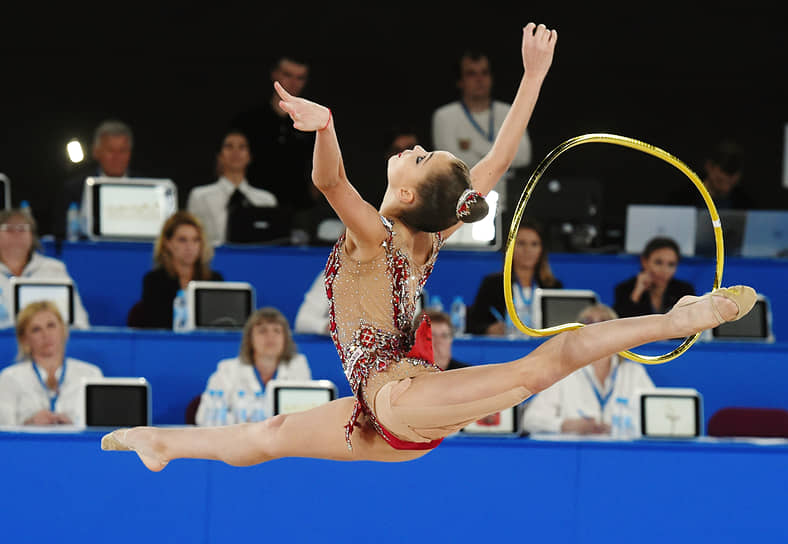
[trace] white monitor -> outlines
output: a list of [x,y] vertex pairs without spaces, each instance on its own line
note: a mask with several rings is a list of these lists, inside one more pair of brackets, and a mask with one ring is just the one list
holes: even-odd
[[501,248],[504,235],[502,231],[501,211],[498,205],[499,196],[496,191],[491,191],[485,199],[489,208],[488,215],[483,219],[474,223],[464,224],[445,241],[444,249],[465,250],[481,250],[496,251]]
[[598,303],[599,299],[597,295],[593,290],[581,289],[549,289],[535,288],[532,305],[532,321],[535,328],[545,328],[572,322],[577,322],[577,317],[581,311],[588,307]]
[[685,438],[694,438],[702,435],[702,398],[697,390],[690,388],[653,388],[646,390],[638,390],[635,394],[640,435],[644,438],[662,438],[666,439]]
[[273,402],[272,415],[287,414],[308,410],[335,400],[337,396],[337,389],[334,383],[328,380],[290,381],[270,380],[266,388]]
[[72,281],[67,279],[40,279],[12,277],[10,281],[10,298],[11,318],[15,323],[17,314],[30,303],[45,300],[52,301],[57,307],[65,323],[70,326],[74,321],[74,287]]
[[508,435],[520,435],[519,417],[519,406],[514,406],[487,416],[469,424],[459,431],[466,434],[493,436]]
[[241,329],[256,306],[254,288],[248,282],[192,281],[187,285],[186,296],[188,316],[186,330],[200,329]]
[[[742,252],[742,246],[749,212],[742,210],[723,209],[718,211],[722,230],[725,256],[739,256]],[[712,222],[707,210],[697,209],[696,256],[716,257],[716,241]]]
[[772,323],[772,315],[768,298],[763,295],[759,294],[755,304],[751,311],[747,315],[736,321],[727,322],[711,330],[713,340],[746,341],[774,342]]
[[170,179],[87,177],[83,194],[82,216],[86,235],[92,240],[115,240],[146,241],[155,240],[159,234],[164,223],[177,209],[177,188]]
[[627,205],[625,243],[625,252],[632,254],[640,254],[649,240],[655,237],[666,237],[674,239],[679,246],[681,255],[690,256],[695,255],[695,244],[697,224],[697,209],[693,206],[631,205]]
[[745,257],[788,257],[788,211],[766,210],[747,211],[747,216],[741,248],[741,255]]
[[82,378],[82,401],[80,405],[78,418],[81,424],[88,427],[105,427],[109,428],[143,426],[149,426],[152,422],[152,401],[150,383],[143,377],[99,377],[97,378]]
[[0,209],[6,210],[11,208],[11,200],[10,187],[11,183],[8,177],[4,174],[0,172]]

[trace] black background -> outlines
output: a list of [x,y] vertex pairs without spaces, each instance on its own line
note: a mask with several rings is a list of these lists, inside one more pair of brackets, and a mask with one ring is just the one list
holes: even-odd
[[[610,132],[644,140],[674,154],[700,173],[702,153],[720,137],[734,137],[747,151],[743,184],[763,209],[788,209],[788,190],[781,187],[788,70],[784,18],[777,16],[776,7],[761,8],[754,4],[699,6],[638,3],[572,5],[566,2],[517,6],[487,2],[470,4],[426,5],[350,4],[314,9],[305,4],[227,3],[204,10],[189,4],[106,4],[76,12],[41,6],[26,14],[6,14],[2,39],[2,99],[0,103],[0,171],[12,178],[12,201],[29,200],[41,223],[48,221],[52,192],[72,170],[65,157],[65,143],[74,136],[89,145],[94,127],[106,117],[122,118],[135,132],[132,169],[154,176],[171,177],[177,184],[182,205],[191,187],[214,181],[214,158],[222,131],[232,115],[269,98],[269,66],[279,53],[295,53],[311,62],[311,77],[303,95],[333,108],[349,177],[364,196],[377,205],[385,186],[384,132],[391,124],[405,120],[415,123],[428,143],[431,111],[456,97],[454,64],[460,51],[471,45],[487,51],[492,61],[495,98],[511,101],[522,72],[520,52],[521,27],[529,21],[543,22],[560,32],[555,59],[529,128],[534,150],[532,168],[558,143],[585,132]],[[648,156],[618,147],[595,144],[580,147],[561,158],[551,174],[595,177],[605,184],[605,214],[612,223],[623,219],[626,203],[666,203],[667,195],[689,182],[672,168]],[[249,180],[264,187],[266,180]]]

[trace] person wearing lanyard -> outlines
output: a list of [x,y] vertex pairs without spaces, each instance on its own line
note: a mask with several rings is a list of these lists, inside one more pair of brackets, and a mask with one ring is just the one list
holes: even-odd
[[20,361],[8,367],[0,373],[0,425],[29,425],[82,424],[79,420],[82,378],[102,377],[102,371],[95,365],[65,356],[67,330],[57,306],[50,301],[39,301],[28,304],[17,316],[16,332]]
[[[531,305],[534,288],[562,288],[562,283],[553,276],[542,240],[541,230],[535,223],[524,221],[520,226],[516,236],[512,268],[513,290],[513,298],[520,318],[526,325],[530,325]],[[498,272],[487,276],[483,279],[468,313],[468,333],[501,336],[513,330],[506,308],[502,286],[503,272]]]
[[[578,370],[532,398],[526,405],[522,420],[522,429],[530,433],[549,432],[579,434],[608,434],[616,397],[627,398],[631,406],[635,390],[639,388],[653,388],[654,384],[641,364],[621,359],[616,355],[597,360]],[[601,303],[587,308],[579,314],[578,321],[587,325],[618,318],[613,309]]]
[[229,413],[236,415],[240,390],[252,397],[259,392],[263,393],[265,405],[269,408],[265,411],[270,415],[271,399],[265,393],[267,384],[271,379],[284,380],[311,380],[311,371],[305,356],[297,351],[287,319],[275,308],[265,307],[259,309],[248,318],[243,329],[240,348],[238,357],[223,360],[218,363],[217,368],[210,377],[196,413],[195,420],[197,425],[209,425],[217,423],[210,420],[210,396],[212,391],[221,391]]

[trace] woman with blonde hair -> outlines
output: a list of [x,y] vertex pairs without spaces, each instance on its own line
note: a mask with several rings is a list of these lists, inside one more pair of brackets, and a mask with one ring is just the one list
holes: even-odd
[[202,396],[196,416],[196,424],[201,425],[209,425],[216,422],[209,421],[210,393],[220,391],[235,422],[239,422],[243,419],[249,420],[249,414],[245,417],[239,417],[238,404],[239,394],[253,398],[259,393],[263,395],[267,413],[271,413],[271,399],[265,394],[267,385],[270,380],[311,380],[311,372],[306,357],[298,352],[288,321],[280,311],[271,307],[264,307],[253,313],[247,320],[243,330],[238,357],[223,360],[218,363],[216,371],[209,378],[206,389]]
[[211,244],[207,243],[201,222],[193,215],[186,211],[177,211],[164,224],[154,246],[154,268],[144,276],[139,318],[128,324],[144,328],[162,328],[173,329],[173,302],[179,290],[185,289],[190,281],[197,280],[224,281],[222,275],[210,268],[213,252]]
[[85,378],[102,377],[102,372],[97,366],[65,356],[65,348],[68,336],[68,330],[56,305],[49,300],[29,303],[17,316],[16,331],[18,350],[17,363],[6,368],[0,374],[0,425],[29,425],[80,424],[81,380]]

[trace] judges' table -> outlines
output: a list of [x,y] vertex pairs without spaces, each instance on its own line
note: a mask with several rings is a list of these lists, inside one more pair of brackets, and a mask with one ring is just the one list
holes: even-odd
[[[237,356],[241,333],[204,331],[180,334],[164,331],[143,331],[120,328],[106,328],[87,331],[72,331],[67,347],[67,355],[99,365],[107,376],[145,376],[152,385],[154,423],[160,424],[180,424],[184,422],[185,409],[190,400],[204,390],[209,376],[214,370],[219,359]],[[788,409],[788,344],[727,343],[723,342],[706,343],[698,342],[682,356],[669,363],[646,367],[656,386],[671,387],[695,387],[704,397],[705,421],[718,409],[727,406],[775,407]],[[453,352],[457,359],[473,364],[504,362],[523,357],[544,340],[518,340],[478,337],[455,339]],[[329,379],[337,385],[341,397],[351,394],[335,349],[328,337],[312,335],[296,335],[295,340],[300,351],[307,356],[314,379]],[[15,339],[12,330],[1,330],[0,335],[0,368],[11,362],[16,352]],[[654,343],[639,350],[645,353],[662,353],[670,351],[677,343]]]
[[[152,265],[152,244],[125,242],[65,242],[59,255],[76,281],[92,324],[106,326],[125,326],[128,311],[141,296],[142,278]],[[318,273],[324,268],[330,248],[314,247],[219,246],[216,250],[212,267],[221,272],[227,281],[246,281],[255,286],[258,304],[276,306],[293,324],[299,305]],[[636,274],[640,267],[637,255],[552,254],[550,258],[553,271],[566,288],[593,289],[604,302],[612,305],[615,284]],[[468,305],[472,302],[483,276],[502,270],[502,255],[496,252],[446,250],[442,251],[432,276],[425,287],[432,294],[439,295],[447,307],[455,296],[460,295]],[[725,285],[743,283],[754,286],[759,292],[770,297],[774,311],[774,329],[777,340],[788,341],[788,312],[780,311],[788,306],[788,291],[783,287],[784,278],[788,276],[788,259],[727,258],[723,279]],[[714,275],[714,260],[705,258],[683,258],[676,276],[692,283],[699,294],[710,290]],[[56,255],[55,247],[50,243],[44,245],[47,254]]]
[[3,542],[105,542],[138,544],[142,542],[226,543],[231,542],[545,542],[558,543],[785,542],[788,536],[784,518],[788,494],[788,445],[720,442],[583,442],[519,439],[448,437],[440,447],[420,459],[405,463],[337,462],[290,458],[248,468],[235,468],[213,461],[177,460],[160,473],[149,473],[132,453],[101,453],[98,433],[44,434],[0,432],[3,491],[0,497]]

